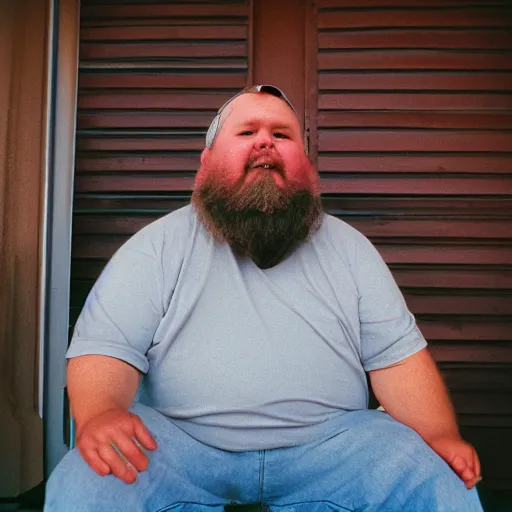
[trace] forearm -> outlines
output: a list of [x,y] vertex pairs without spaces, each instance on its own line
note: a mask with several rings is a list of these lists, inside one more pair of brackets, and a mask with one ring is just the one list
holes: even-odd
[[69,361],[67,369],[67,380],[68,392],[72,414],[76,421],[78,430],[91,418],[103,412],[113,408],[119,407],[127,410],[131,405],[135,397],[140,381],[140,375],[138,370],[132,366],[120,360],[110,357],[98,355],[89,355],[73,358]]
[[441,436],[459,436],[459,432],[454,411],[445,385],[435,362],[426,349],[424,349],[394,366],[370,372],[370,379],[375,396],[387,412],[398,421],[409,426],[419,433],[425,441]]

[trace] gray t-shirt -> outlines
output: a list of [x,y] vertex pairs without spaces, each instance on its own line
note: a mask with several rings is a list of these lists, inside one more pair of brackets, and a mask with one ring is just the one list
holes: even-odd
[[376,249],[363,235],[345,223],[327,214],[317,232],[274,268],[262,270],[252,260],[236,257],[228,245],[215,242],[201,225],[191,204],[146,226],[123,245],[107,265],[90,294],[78,320],[66,358],[90,354],[108,355],[129,363],[144,373],[138,400],[157,409],[193,437],[209,445],[229,451],[262,450],[303,444],[325,435],[342,413],[368,408],[368,390],[365,372],[389,366],[423,349],[427,345],[392,276]]

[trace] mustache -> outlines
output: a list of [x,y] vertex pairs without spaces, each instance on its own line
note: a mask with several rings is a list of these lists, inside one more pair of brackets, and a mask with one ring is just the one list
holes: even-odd
[[273,171],[278,172],[284,179],[285,175],[285,166],[284,162],[278,154],[267,152],[263,152],[259,154],[251,157],[247,161],[244,167],[244,173],[246,174],[257,165],[263,163],[267,164],[271,166]]

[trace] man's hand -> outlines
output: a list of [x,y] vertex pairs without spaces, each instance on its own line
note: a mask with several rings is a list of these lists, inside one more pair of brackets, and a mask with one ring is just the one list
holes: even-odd
[[481,480],[480,471],[480,462],[476,451],[474,447],[459,437],[447,436],[442,436],[427,441],[431,448],[448,463],[455,472],[464,482],[467,488],[470,489]]
[[149,462],[147,456],[141,451],[140,446],[149,450],[154,450],[157,446],[155,441],[139,417],[123,409],[110,409],[94,417],[78,428],[77,435],[77,446],[83,458],[95,472],[102,476],[112,473],[127,484],[135,482],[137,473],[147,469]]

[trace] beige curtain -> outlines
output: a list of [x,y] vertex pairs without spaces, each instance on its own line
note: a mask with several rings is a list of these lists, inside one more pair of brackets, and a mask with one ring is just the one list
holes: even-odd
[[0,131],[0,457],[0,497],[13,497],[38,484],[43,478],[43,454],[42,421],[38,413],[38,336],[41,212],[44,171],[44,139],[46,83],[47,13],[48,6],[46,0],[1,0],[0,5]]

